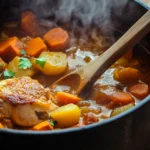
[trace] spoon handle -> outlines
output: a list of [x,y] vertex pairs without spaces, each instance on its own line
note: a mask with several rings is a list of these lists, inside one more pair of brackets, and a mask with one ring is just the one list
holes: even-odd
[[149,11],[143,15],[125,34],[115,43],[105,52],[95,60],[91,62],[85,66],[81,67],[82,72],[81,70],[80,74],[84,80],[84,84],[82,86],[84,87],[80,87],[81,91],[79,91],[79,96],[81,96],[81,97],[86,94],[84,93],[87,92],[95,82],[106,70],[107,69],[129,49],[139,42],[146,34],[150,32],[150,11]]

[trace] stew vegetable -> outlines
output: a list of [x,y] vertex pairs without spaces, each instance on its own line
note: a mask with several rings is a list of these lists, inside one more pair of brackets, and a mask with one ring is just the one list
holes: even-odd
[[[15,129],[40,131],[45,130],[52,130],[68,128],[80,127],[95,123],[117,115],[133,107],[149,95],[149,86],[150,80],[147,78],[150,74],[149,60],[143,60],[134,54],[134,48],[127,50],[127,53],[114,63],[95,83],[92,90],[89,94],[89,98],[85,100],[78,97],[72,87],[75,85],[73,76],[59,85],[50,88],[49,86],[58,79],[71,71],[88,63],[104,52],[111,44],[110,37],[103,35],[97,28],[86,29],[77,27],[73,30],[67,27],[69,25],[60,24],[56,27],[49,27],[49,28],[42,26],[33,12],[27,11],[22,13],[20,23],[16,26],[11,27],[11,26],[2,25],[1,31],[0,54],[0,70],[1,74],[0,79],[0,128],[11,128]],[[82,33],[86,33],[84,37]]]

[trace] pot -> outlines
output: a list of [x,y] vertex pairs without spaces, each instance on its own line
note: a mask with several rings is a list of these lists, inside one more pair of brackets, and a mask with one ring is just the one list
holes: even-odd
[[[72,149],[85,150],[97,150],[102,149],[107,150],[111,149],[118,150],[122,149],[123,150],[132,150],[136,149],[137,150],[146,149],[150,148],[149,140],[150,136],[150,116],[149,118],[150,110],[150,96],[149,96],[143,100],[136,106],[128,110],[123,113],[112,118],[110,118],[104,121],[79,128],[71,128],[62,130],[48,131],[35,131],[37,132],[20,130],[4,129],[0,129],[0,147],[9,148],[22,148],[19,146],[23,146],[23,148],[28,149],[32,146],[39,149],[50,148],[57,149],[59,148],[67,150]],[[112,31],[116,41],[139,17],[140,17],[147,11],[133,1],[129,1],[129,2],[124,9],[123,14],[117,14],[120,8],[112,9],[112,23],[110,28],[103,27],[104,31],[106,35],[112,35]],[[32,1],[26,0],[24,5],[23,1],[16,0],[18,1],[9,0],[7,1],[1,0],[0,9],[0,22],[8,20],[19,19],[19,15],[23,10],[32,8],[35,13],[38,9],[29,5]],[[136,50],[137,55],[141,55],[144,59],[145,57],[149,57],[148,52],[149,47],[148,43],[150,36],[148,35],[138,44],[136,46]],[[137,10],[132,12],[128,11],[130,7],[130,9]],[[55,1],[56,4],[59,1]],[[43,17],[40,14],[39,17]],[[55,5],[51,7],[55,7]]]

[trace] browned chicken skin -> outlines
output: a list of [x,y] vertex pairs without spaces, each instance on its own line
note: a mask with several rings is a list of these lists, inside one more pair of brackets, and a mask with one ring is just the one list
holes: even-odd
[[58,107],[51,101],[52,97],[49,90],[45,88],[36,80],[34,80],[29,77],[19,77],[21,78],[16,78],[4,80],[0,82],[0,100],[1,98],[0,105],[0,114],[2,114],[5,116],[9,117],[17,124],[21,126],[32,126],[49,118],[49,112]]

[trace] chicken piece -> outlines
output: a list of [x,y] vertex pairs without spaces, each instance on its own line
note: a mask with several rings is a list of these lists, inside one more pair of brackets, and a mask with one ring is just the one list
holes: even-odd
[[59,106],[56,105],[51,101],[52,97],[49,90],[45,88],[36,80],[31,79],[30,77],[25,77],[24,75],[24,77],[8,79],[0,82],[0,113],[4,115],[5,116],[10,117],[14,123],[21,126],[25,126],[27,127],[36,125],[36,124],[48,119],[49,117],[49,113]]

